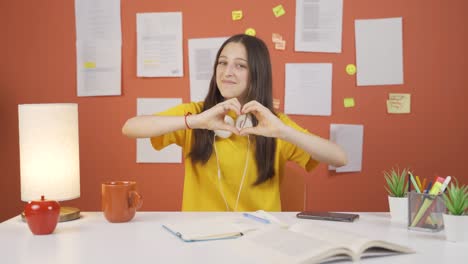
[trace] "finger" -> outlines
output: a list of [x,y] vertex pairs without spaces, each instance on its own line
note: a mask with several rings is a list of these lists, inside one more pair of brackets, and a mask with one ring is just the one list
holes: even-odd
[[257,128],[253,127],[249,127],[247,128],[243,128],[239,131],[239,135],[243,136],[248,135],[252,135],[250,134],[257,135],[261,135],[258,130]]
[[237,114],[240,114],[241,106],[241,105],[237,98],[233,98],[224,102],[225,104],[230,106],[231,108],[229,109],[233,111]]
[[221,113],[225,114],[226,113],[230,111],[234,111],[235,113],[239,113],[240,109],[238,105],[237,107],[235,104],[227,102],[224,102],[219,104],[221,111]]
[[246,104],[242,109],[242,113],[244,114],[248,113],[252,113],[252,114],[256,115],[257,112],[262,112],[263,110],[263,109],[262,105],[258,104]]
[[257,101],[253,100],[251,101],[247,102],[249,103],[244,104],[241,110],[242,114],[246,113],[245,110],[246,109],[254,105],[260,105]]
[[226,130],[231,132],[237,135],[239,135],[239,130],[234,126],[224,123],[224,124],[220,126],[219,130]]

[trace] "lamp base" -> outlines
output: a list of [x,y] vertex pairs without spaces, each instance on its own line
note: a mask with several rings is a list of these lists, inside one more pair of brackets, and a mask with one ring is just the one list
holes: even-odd
[[[80,218],[80,211],[78,208],[72,207],[61,207],[60,209],[59,222],[64,222],[74,220]],[[21,216],[23,221],[26,221],[24,213],[24,210],[21,214]]]

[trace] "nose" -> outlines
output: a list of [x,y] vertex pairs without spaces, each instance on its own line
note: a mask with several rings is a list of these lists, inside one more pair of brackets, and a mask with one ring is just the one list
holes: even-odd
[[227,64],[229,65],[226,65],[224,73],[225,76],[232,76],[234,73],[234,66],[231,64]]

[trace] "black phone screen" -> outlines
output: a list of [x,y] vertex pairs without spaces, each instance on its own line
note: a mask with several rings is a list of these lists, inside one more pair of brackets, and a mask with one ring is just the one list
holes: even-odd
[[322,220],[335,221],[352,222],[360,217],[358,214],[347,213],[325,212],[319,212],[305,211],[297,214],[296,217],[305,219]]

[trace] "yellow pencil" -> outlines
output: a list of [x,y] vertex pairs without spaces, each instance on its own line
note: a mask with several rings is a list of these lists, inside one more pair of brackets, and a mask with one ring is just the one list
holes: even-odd
[[423,190],[422,185],[420,181],[418,176],[415,176],[418,187],[421,191],[421,194],[424,190],[424,188]]
[[425,190],[426,188],[426,178],[424,178],[422,184],[422,188],[423,186],[422,190]]

